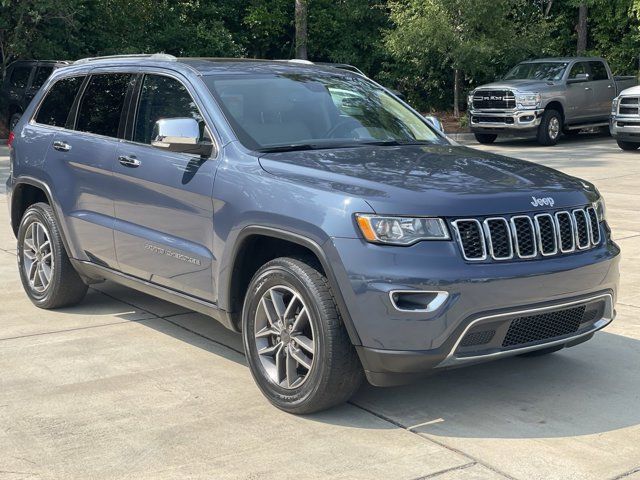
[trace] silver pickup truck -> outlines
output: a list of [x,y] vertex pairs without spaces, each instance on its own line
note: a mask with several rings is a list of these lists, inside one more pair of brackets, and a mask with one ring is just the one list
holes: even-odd
[[579,132],[582,128],[608,126],[612,100],[623,90],[637,84],[636,77],[614,77],[605,59],[594,57],[568,57],[564,58],[547,58],[522,62],[509,71],[501,81],[481,86],[472,91],[468,98],[469,125],[479,143],[493,143],[499,134],[524,135],[535,135],[541,145],[555,145],[561,133],[570,134]]

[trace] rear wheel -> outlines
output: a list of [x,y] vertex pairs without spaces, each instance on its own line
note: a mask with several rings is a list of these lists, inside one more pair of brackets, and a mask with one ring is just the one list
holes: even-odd
[[243,341],[251,372],[258,386],[269,401],[277,407],[290,413],[305,414],[320,411],[342,403],[349,399],[359,387],[363,379],[363,372],[356,353],[342,322],[326,278],[310,260],[282,257],[269,262],[259,269],[249,285],[243,308]]
[[544,112],[541,122],[538,128],[537,140],[540,145],[547,146],[555,145],[557,142],[563,127],[562,116],[557,110],[549,109]]
[[628,151],[632,151],[636,150],[640,147],[640,143],[632,142],[627,141],[617,140],[617,143],[619,147],[623,150]]
[[498,135],[497,134],[475,133],[475,137],[478,142],[482,144],[491,144],[496,140]]
[[21,280],[26,293],[34,304],[40,308],[51,309],[74,305],[83,299],[87,290],[87,286],[74,269],[69,260],[51,207],[45,203],[36,203],[27,209],[20,223],[18,234],[18,263]]

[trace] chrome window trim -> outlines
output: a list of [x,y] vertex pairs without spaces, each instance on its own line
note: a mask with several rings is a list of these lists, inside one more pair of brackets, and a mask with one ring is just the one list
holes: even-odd
[[[506,260],[510,260],[514,258],[514,252],[512,236],[512,232],[510,228],[509,223],[504,217],[490,217],[483,220],[483,225],[488,244],[488,250],[491,257],[495,260],[505,261]],[[493,244],[493,240],[489,225],[491,221],[498,221],[502,222],[505,226],[507,230],[507,236],[509,243],[509,247],[510,255],[501,257],[496,256],[494,251]]]
[[[467,261],[474,262],[483,261],[488,258],[485,237],[482,225],[477,219],[471,218],[465,218],[463,219],[458,219],[452,222],[452,224],[455,236],[462,253],[463,258]],[[458,227],[458,222],[471,222],[476,224],[478,228],[481,244],[482,244],[483,256],[479,258],[470,258],[466,256],[466,254]]]
[[[519,258],[524,259],[530,259],[534,258],[538,256],[538,248],[536,235],[536,231],[533,220],[529,216],[525,215],[518,215],[510,217],[510,222],[512,227],[512,231],[515,244],[515,249],[517,254]],[[523,218],[528,221],[531,228],[531,232],[533,239],[533,243],[534,253],[531,255],[525,255],[521,254],[517,236],[517,229],[515,224],[515,220]]]
[[[571,212],[574,219],[576,227],[576,244],[578,250],[588,250],[591,246],[591,227],[589,219],[584,209],[575,209]],[[581,214],[585,220],[587,231],[587,242],[585,246],[581,246],[580,243],[576,214]]]
[[[568,302],[545,306],[545,307],[532,308],[521,310],[516,310],[493,315],[484,316],[470,322],[458,338],[447,356],[436,368],[483,359],[489,359],[499,357],[516,355],[523,353],[566,343],[591,334],[603,328],[611,322],[615,316],[615,312],[613,306],[613,298],[611,293],[606,293],[598,295]],[[487,322],[507,316],[528,316],[532,314],[537,314],[545,311],[561,309],[574,305],[590,303],[599,299],[604,299],[606,303],[603,317],[594,323],[594,327],[583,333],[554,341],[531,346],[506,350],[483,355],[456,358],[455,353],[466,334],[475,326],[481,323]]]
[[[538,249],[541,255],[545,257],[556,255],[558,252],[558,240],[555,222],[554,218],[551,214],[547,213],[543,213],[535,215],[534,221],[536,228],[536,235],[538,242]],[[542,241],[539,219],[543,217],[546,217],[550,219],[553,230],[554,248],[553,252],[545,252],[543,248]]]
[[[554,214],[556,224],[558,243],[559,248],[561,253],[570,253],[575,252],[576,248],[576,234],[577,228],[573,217],[570,212],[566,211],[559,211]],[[572,247],[569,249],[564,249],[562,245],[563,245],[560,224],[559,215],[568,215],[571,228],[571,233]]]
[[[430,313],[439,310],[449,297],[449,292],[444,291],[414,290],[391,290],[389,293],[389,298],[394,308],[400,312],[413,313]],[[424,293],[429,294],[436,294],[436,296],[428,305],[426,309],[403,309],[399,307],[393,297],[394,294],[404,294],[402,293],[416,294],[420,294]]]
[[[591,229],[591,242],[593,247],[599,245],[602,239],[600,223],[597,213],[596,209],[592,206],[586,208],[586,211],[589,222],[591,228],[591,219],[592,215],[595,219],[597,227],[597,231],[595,232]],[[596,233],[597,235],[597,241],[596,238]]]

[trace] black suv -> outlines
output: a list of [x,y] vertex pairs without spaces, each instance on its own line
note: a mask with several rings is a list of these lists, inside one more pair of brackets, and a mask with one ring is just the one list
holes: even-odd
[[6,75],[0,91],[0,104],[3,108],[2,117],[10,131],[14,128],[29,103],[47,78],[50,76],[54,69],[59,68],[69,64],[65,61],[43,60],[21,60],[14,62],[8,66]]

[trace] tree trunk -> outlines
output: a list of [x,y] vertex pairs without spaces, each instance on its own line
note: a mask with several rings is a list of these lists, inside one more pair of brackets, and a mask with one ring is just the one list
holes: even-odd
[[588,22],[588,11],[587,4],[583,2],[579,6],[579,10],[577,30],[578,37],[577,44],[577,55],[583,55],[587,48]]
[[308,58],[307,48],[308,38],[308,30],[307,26],[308,16],[308,4],[309,0],[295,0],[295,40],[296,58],[307,60]]
[[548,0],[547,6],[545,12],[545,17],[549,17],[550,12],[553,4],[553,0]]
[[454,72],[454,117],[459,119],[460,115],[459,104],[460,80],[460,73],[459,69],[455,69]]

